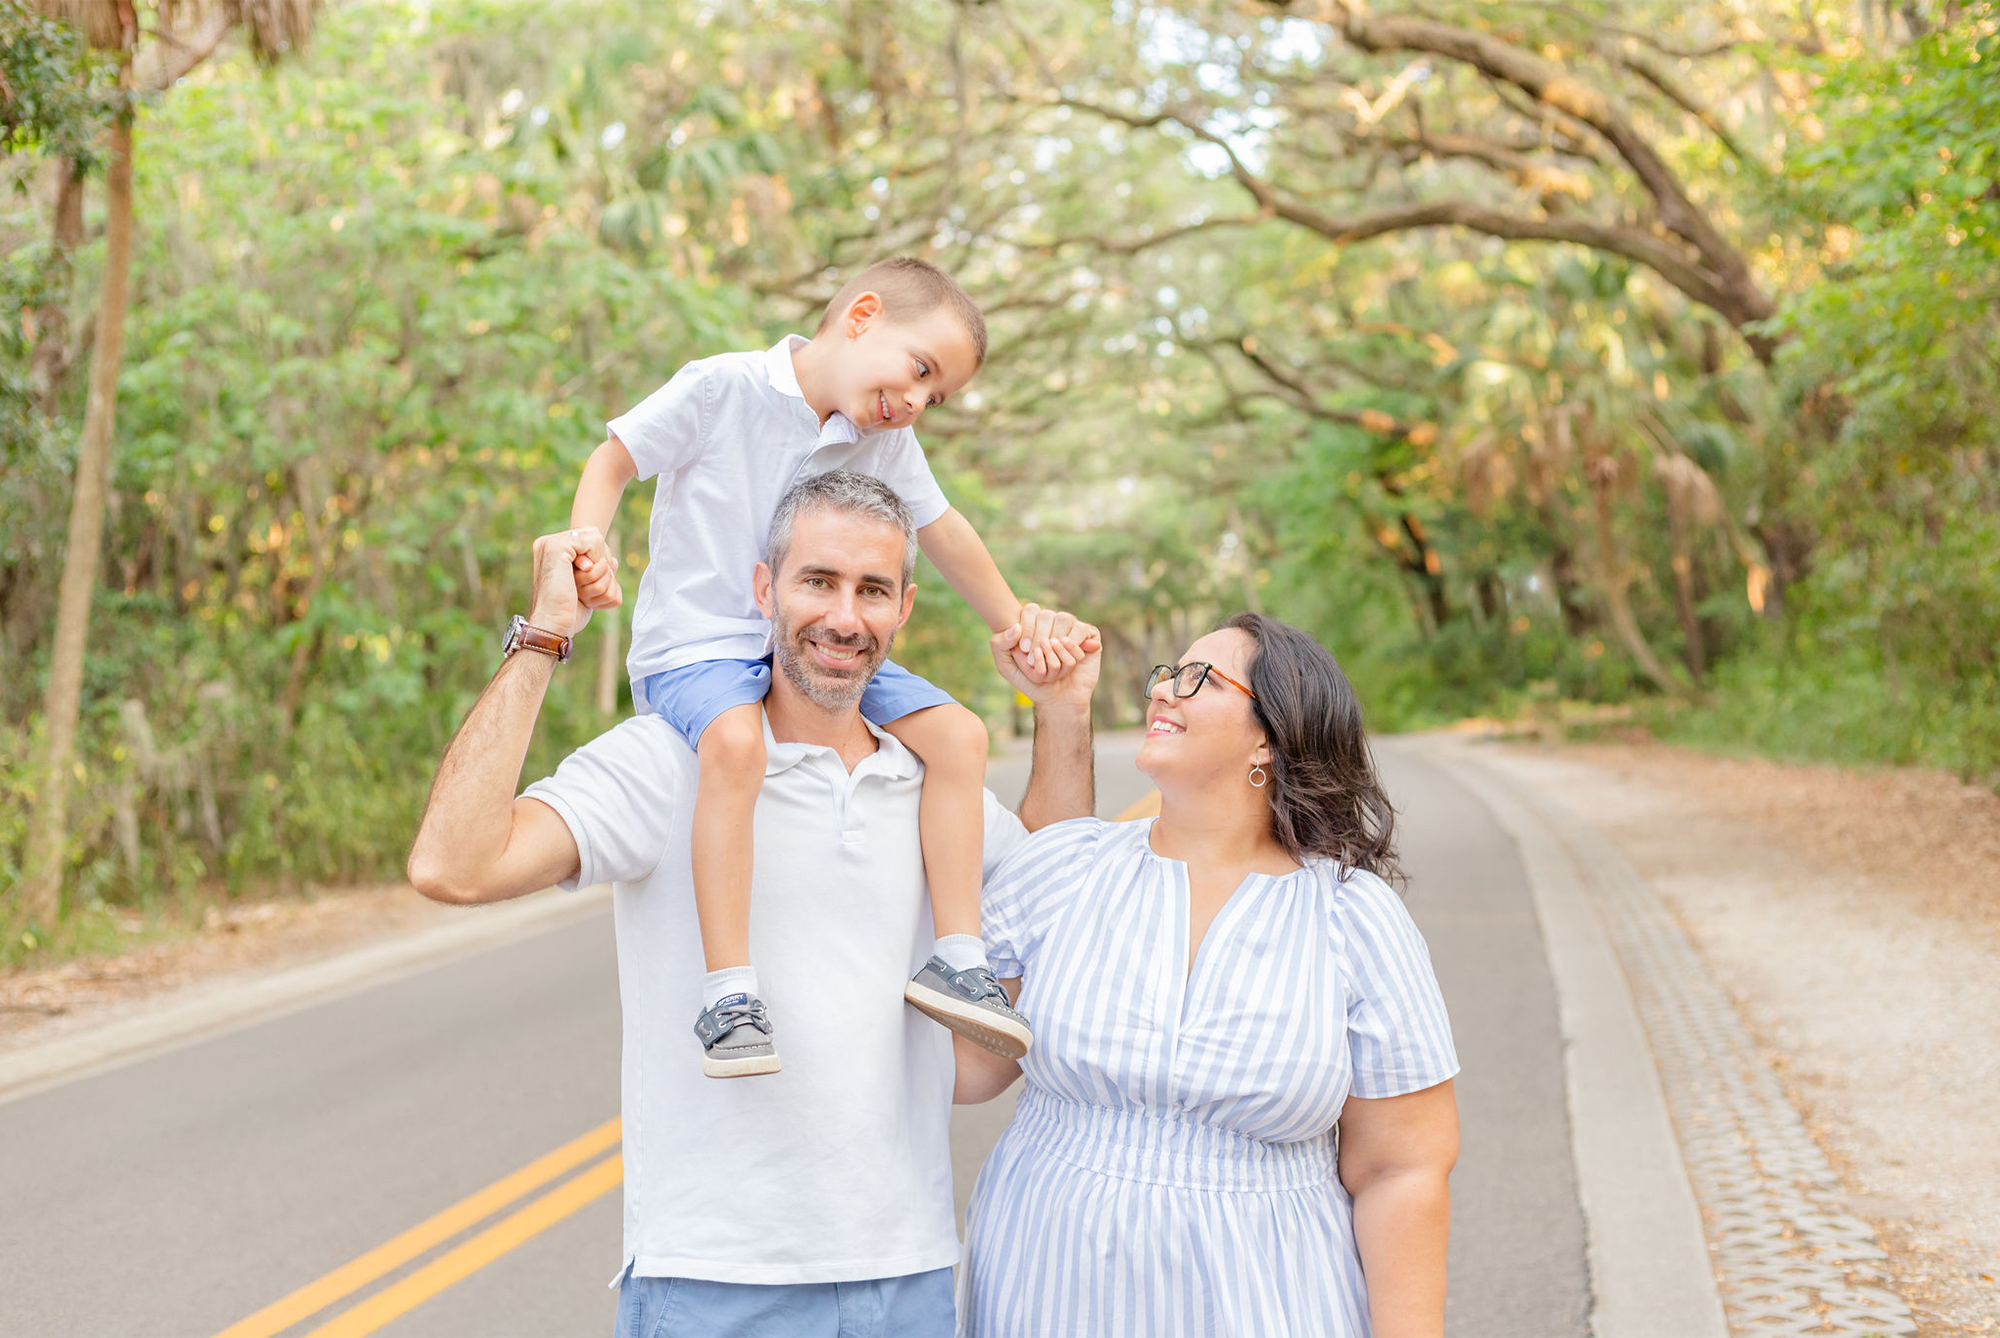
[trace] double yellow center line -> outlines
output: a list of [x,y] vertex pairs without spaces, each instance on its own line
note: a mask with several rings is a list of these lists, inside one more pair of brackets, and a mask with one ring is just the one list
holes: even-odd
[[[304,1287],[223,1330],[215,1338],[270,1338],[348,1297],[405,1264],[621,1143],[621,1122],[615,1118],[508,1175]],[[615,1152],[380,1292],[311,1331],[306,1338],[364,1338],[622,1184],[622,1155]]]

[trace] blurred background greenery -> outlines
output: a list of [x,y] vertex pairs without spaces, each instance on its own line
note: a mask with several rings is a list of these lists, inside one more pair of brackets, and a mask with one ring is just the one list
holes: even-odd
[[[137,6],[138,30],[75,34],[102,7],[0,1],[0,469],[0,964],[110,940],[125,908],[166,913],[215,897],[396,877],[437,755],[495,664],[499,630],[525,600],[528,539],[564,522],[578,469],[605,424],[692,358],[808,329],[842,277],[876,256],[916,252],[951,268],[989,311],[995,347],[973,390],[925,418],[932,465],[1024,595],[1072,607],[1106,632],[1105,724],[1134,720],[1143,670],[1244,606],[1304,624],[1340,656],[1382,730],[1593,703],[1626,709],[1664,735],[1783,756],[1934,765],[2000,783],[2000,8],[1941,0],[1483,0],[1068,2],[1045,0],[585,0]],[[48,801],[49,670],[107,256],[105,143],[131,106],[134,234],[100,553],[55,854],[62,911],[29,893],[30,829]],[[979,621],[930,573],[900,656],[1004,724],[1012,706],[985,662]],[[544,713],[531,773],[630,710],[615,619],[596,622]],[[628,596],[642,567],[649,489],[633,489],[620,525]]]

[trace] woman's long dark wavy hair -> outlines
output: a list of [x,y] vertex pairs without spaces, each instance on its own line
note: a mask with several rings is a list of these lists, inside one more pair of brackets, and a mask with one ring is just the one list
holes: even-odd
[[1327,857],[1395,883],[1402,877],[1394,846],[1394,810],[1380,784],[1363,727],[1360,705],[1350,683],[1331,653],[1305,631],[1258,613],[1242,613],[1222,625],[1248,633],[1257,647],[1249,671],[1254,716],[1266,734],[1273,758],[1268,792],[1275,835],[1293,858]]

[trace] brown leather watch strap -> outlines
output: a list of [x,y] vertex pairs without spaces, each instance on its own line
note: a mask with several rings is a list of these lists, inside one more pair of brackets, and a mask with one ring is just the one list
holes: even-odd
[[566,662],[570,655],[572,646],[572,638],[528,624],[524,619],[516,618],[511,627],[507,650],[509,654],[518,649],[531,649],[551,656],[559,662]]

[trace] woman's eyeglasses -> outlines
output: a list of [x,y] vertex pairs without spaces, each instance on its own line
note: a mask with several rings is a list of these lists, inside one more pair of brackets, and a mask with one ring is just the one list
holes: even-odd
[[1211,676],[1242,692],[1253,700],[1257,699],[1255,693],[1248,687],[1224,674],[1210,663],[1191,662],[1180,666],[1158,665],[1152,669],[1146,681],[1145,692],[1148,697],[1162,683],[1171,680],[1174,685],[1174,695],[1178,700],[1194,696]]

